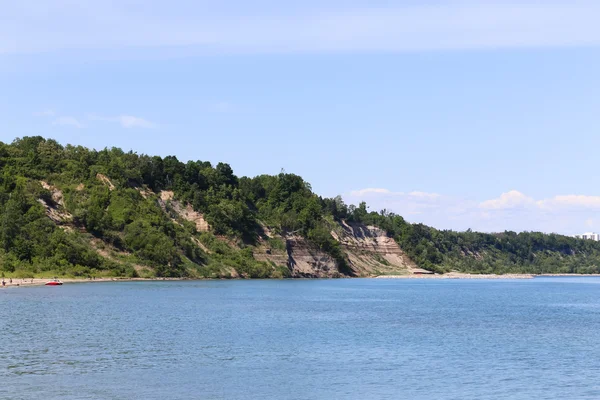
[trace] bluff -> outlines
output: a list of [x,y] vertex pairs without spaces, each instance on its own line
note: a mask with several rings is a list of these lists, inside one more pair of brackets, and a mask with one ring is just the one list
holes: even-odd
[[368,213],[366,204],[346,205],[341,198],[323,198],[313,193],[309,184],[296,174],[261,175],[253,178],[236,176],[228,164],[199,161],[180,162],[175,156],[164,157],[141,155],[116,148],[93,150],[81,146],[65,145],[40,137],[24,137],[7,144],[0,143],[0,267],[1,273],[24,277],[36,275],[245,278],[318,277],[360,277],[384,274],[410,274],[422,268],[437,272],[459,271],[479,273],[600,272],[600,243],[532,232],[505,232],[494,234],[442,231],[419,224],[410,224],[400,216],[385,211]]

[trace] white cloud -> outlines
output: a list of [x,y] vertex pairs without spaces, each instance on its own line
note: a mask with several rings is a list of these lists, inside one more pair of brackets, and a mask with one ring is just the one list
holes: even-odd
[[552,198],[539,201],[537,203],[539,207],[545,209],[568,208],[587,208],[600,209],[600,196],[572,195],[562,195],[560,196],[556,196]]
[[535,202],[533,198],[529,197],[518,191],[513,190],[508,192],[504,193],[498,198],[490,200],[485,201],[480,204],[480,208],[491,210],[507,209],[526,206],[534,204]]
[[407,217],[418,217],[425,221],[432,221],[431,216],[439,215],[442,212],[446,212],[446,208],[454,205],[453,200],[434,193],[430,193],[415,191],[409,193],[397,192],[384,188],[367,188],[353,191],[343,196],[345,202],[352,204],[357,204],[362,201],[366,201],[370,207],[370,210],[376,211],[385,209]]
[[547,1],[517,0],[506,2],[500,0],[482,1],[471,0],[442,2],[431,0],[418,3],[375,8],[366,0],[354,1],[351,8],[343,2],[332,0],[308,0],[300,5],[282,5],[269,3],[269,7],[249,6],[228,0],[213,4],[186,0],[174,0],[167,2],[149,1],[139,8],[139,0],[122,0],[116,4],[98,0],[79,1],[65,0],[21,0],[3,3],[3,23],[0,27],[0,53],[32,53],[63,50],[104,49],[129,51],[133,48],[179,48],[194,52],[247,53],[334,52],[389,52],[437,50],[538,47],[600,46],[600,25],[596,22],[600,11],[600,3],[595,0],[551,0]]
[[100,121],[115,122],[120,124],[124,128],[140,128],[153,129],[159,127],[154,123],[149,121],[143,118],[129,115],[123,115],[112,117],[99,116],[95,114],[88,114],[87,116],[89,120]]
[[86,127],[75,118],[70,116],[62,116],[53,120],[52,124],[55,125],[69,126],[74,127],[80,129]]
[[600,196],[574,195],[559,195],[548,199],[536,200],[516,190],[513,190],[503,194],[498,198],[485,201],[480,204],[481,208],[490,210],[518,208],[525,206],[533,206],[543,210],[574,208],[579,208],[596,209],[600,208]]

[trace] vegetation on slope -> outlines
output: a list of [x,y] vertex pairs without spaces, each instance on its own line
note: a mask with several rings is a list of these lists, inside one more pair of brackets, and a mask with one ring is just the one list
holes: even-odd
[[400,216],[385,211],[379,212],[367,212],[366,204],[362,204],[352,211],[348,218],[362,223],[376,225],[385,230],[394,238],[413,261],[423,268],[441,273],[455,271],[482,274],[530,273],[534,274],[553,273],[600,273],[600,242],[582,240],[555,234],[545,234],[537,232],[525,232],[517,233],[509,231],[491,234],[470,231],[460,232],[448,230],[440,230],[420,224],[409,224]]
[[[62,146],[55,141],[37,137],[26,137],[9,144],[0,143],[0,208],[3,217],[0,227],[0,240],[3,251],[0,255],[1,268],[8,272],[22,270],[37,273],[51,271],[60,274],[80,275],[106,273],[134,276],[136,263],[151,266],[157,276],[205,276],[212,277],[241,275],[251,277],[285,276],[285,271],[271,264],[254,260],[251,248],[261,234],[261,227],[267,224],[276,232],[303,235],[336,259],[341,271],[347,270],[345,258],[330,233],[332,217],[323,212],[322,201],[310,190],[310,186],[296,175],[283,173],[277,176],[261,176],[253,179],[236,177],[228,164],[220,163],[213,167],[210,163],[198,161],[181,162],[175,157],[152,157],[114,148],[97,151],[78,146]],[[193,225],[175,219],[161,209],[157,194],[163,191],[174,191],[176,198],[202,212],[213,232],[199,234]],[[57,225],[47,218],[44,204],[54,208],[58,206],[50,191],[44,188],[41,181],[62,189],[65,210],[70,214],[70,224]],[[118,250],[133,255],[124,264],[101,256],[85,242],[84,235],[92,235]],[[229,238],[215,241],[215,236]],[[154,194],[147,195],[147,188]]]
[[[352,276],[352,270],[340,245],[330,234],[339,219],[376,225],[386,230],[419,266],[439,272],[454,270],[479,273],[538,272],[600,272],[600,243],[579,240],[558,235],[507,232],[500,234],[442,231],[419,224],[409,224],[400,216],[385,212],[368,212],[365,204],[347,206],[339,196],[333,199],[323,199],[313,193],[309,184],[297,175],[282,173],[276,176],[263,175],[253,178],[235,176],[229,164],[197,161],[181,162],[172,156],[164,157],[141,155],[115,148],[98,151],[71,145],[62,146],[55,141],[37,137],[26,137],[9,144],[0,143],[0,268],[7,273],[26,276],[43,273],[74,276],[103,275],[135,276],[141,273],[169,277],[286,277],[290,272],[284,267],[254,260],[252,249],[263,235],[262,230],[267,227],[276,234],[302,236],[333,257],[341,273]],[[201,212],[211,228],[211,232],[198,232],[194,224],[180,218],[160,198],[161,191],[173,191],[178,202],[191,204],[196,211]],[[93,245],[94,239],[111,248],[117,256],[108,256]],[[61,218],[48,218],[49,211],[61,214]],[[61,196],[56,196],[51,187],[60,188]]]

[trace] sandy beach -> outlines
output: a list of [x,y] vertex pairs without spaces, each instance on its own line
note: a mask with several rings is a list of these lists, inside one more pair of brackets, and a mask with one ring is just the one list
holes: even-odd
[[453,273],[449,273],[447,274],[434,274],[428,275],[424,274],[402,275],[387,275],[377,276],[378,279],[532,279],[537,275],[529,274],[508,274],[504,275],[486,274],[475,274]]
[[[60,281],[66,284],[75,283],[84,283],[107,282],[120,282],[143,281],[152,281],[175,280],[183,280],[178,278],[106,278],[97,278],[92,280],[88,279],[64,278],[59,278]],[[13,278],[11,283],[10,278],[4,278],[5,283],[4,287],[0,285],[0,289],[5,288],[9,288],[33,286],[42,286],[53,279],[43,278],[25,279],[17,278]]]
[[[446,273],[448,274],[437,274],[427,275],[423,274],[399,275],[384,275],[372,277],[378,279],[469,279],[473,280],[496,279],[532,279],[536,277],[600,277],[600,274],[507,274],[501,275],[487,274]],[[186,278],[124,278],[98,278],[93,280],[87,279],[65,278],[60,278],[60,281],[66,284],[79,283],[118,282],[145,281],[161,281],[186,280]],[[0,287],[0,289],[33,286],[42,286],[53,279],[43,278],[25,279],[13,278],[11,283],[10,278],[5,278],[5,285]]]
[[447,274],[419,275],[415,274],[411,275],[386,275],[378,276],[375,278],[386,279],[532,279],[536,277],[600,277],[600,274],[506,274],[502,275],[488,274],[476,274],[454,273],[449,273]]

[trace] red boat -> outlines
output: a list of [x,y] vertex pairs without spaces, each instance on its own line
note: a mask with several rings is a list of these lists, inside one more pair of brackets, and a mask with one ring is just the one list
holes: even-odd
[[55,286],[64,285],[62,284],[64,283],[57,279],[55,279],[46,283],[45,285],[50,286]]

